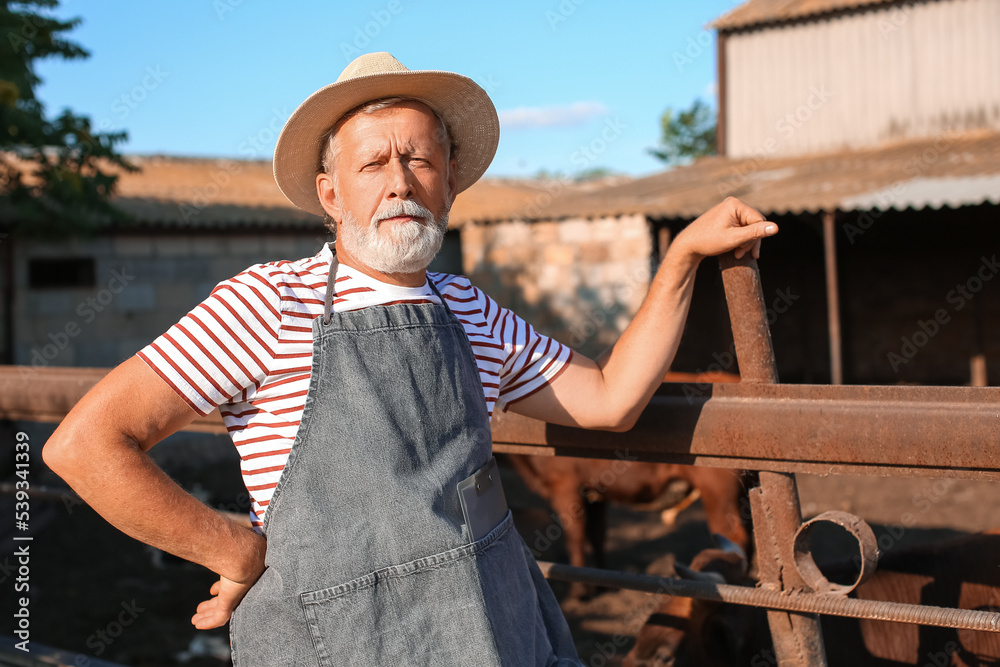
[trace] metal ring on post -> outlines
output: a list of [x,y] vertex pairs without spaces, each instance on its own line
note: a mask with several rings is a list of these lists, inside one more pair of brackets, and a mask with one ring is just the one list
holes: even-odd
[[[827,511],[802,524],[794,535],[794,556],[796,568],[802,578],[815,592],[842,595],[846,595],[866,581],[875,573],[879,557],[877,540],[870,526],[861,518],[843,511]],[[840,584],[832,582],[823,574],[813,559],[809,537],[812,527],[821,522],[829,522],[841,527],[855,540],[858,546],[858,554],[854,561],[859,567],[858,576],[852,584]]]

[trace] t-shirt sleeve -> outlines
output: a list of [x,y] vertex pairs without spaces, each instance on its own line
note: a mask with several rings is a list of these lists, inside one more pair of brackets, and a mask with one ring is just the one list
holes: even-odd
[[510,404],[523,399],[540,390],[557,377],[566,367],[572,356],[572,350],[554,339],[539,333],[523,319],[508,309],[500,308],[500,330],[506,358],[501,371],[500,392],[495,408],[506,411]]
[[243,400],[260,386],[268,374],[275,353],[281,321],[280,296],[261,267],[252,267],[246,271],[217,285],[209,296],[163,334],[136,354],[201,415],[208,415],[215,408],[239,397]]

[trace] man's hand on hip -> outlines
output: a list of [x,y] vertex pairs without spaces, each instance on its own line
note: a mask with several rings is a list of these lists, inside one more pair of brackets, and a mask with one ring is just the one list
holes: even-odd
[[223,626],[229,621],[235,609],[264,571],[264,556],[266,552],[266,539],[252,531],[247,531],[253,535],[251,545],[248,551],[248,576],[237,582],[222,575],[210,588],[211,598],[202,602],[197,606],[196,613],[190,621],[197,629],[205,630]]

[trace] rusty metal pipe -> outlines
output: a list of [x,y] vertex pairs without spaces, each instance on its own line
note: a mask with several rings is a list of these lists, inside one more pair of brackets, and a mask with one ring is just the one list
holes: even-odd
[[[755,543],[758,550],[761,586],[776,592],[799,592],[809,588],[794,566],[793,539],[802,522],[799,500],[794,476],[788,473],[761,471],[758,476],[758,484],[749,492]],[[777,384],[778,377],[764,296],[756,261],[748,254],[737,260],[731,251],[719,258],[742,383]],[[822,667],[827,665],[819,617],[814,614],[769,609],[767,615],[779,667]]]
[[862,600],[830,594],[780,591],[749,587],[627,573],[590,568],[577,567],[538,560],[539,567],[548,579],[685,597],[798,613],[828,615],[989,632],[1000,632],[1000,612],[958,609],[884,601]]
[[[1000,428],[1000,387],[843,386],[688,382],[663,384],[631,432],[615,433],[556,426],[504,411],[493,415],[494,451],[527,454],[553,454],[611,459],[626,452],[643,460],[746,469],[833,474],[896,475],[1000,480],[1000,450],[982,444],[995,441]],[[111,369],[87,368],[0,366],[0,418],[58,423],[89,389]],[[217,410],[197,419],[184,430],[221,433],[227,432]]]

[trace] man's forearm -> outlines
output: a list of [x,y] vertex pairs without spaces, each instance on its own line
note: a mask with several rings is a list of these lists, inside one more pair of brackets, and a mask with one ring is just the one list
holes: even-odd
[[732,251],[739,257],[747,253],[757,257],[762,238],[777,233],[777,225],[765,220],[760,213],[734,198],[728,198],[691,223],[674,239],[651,285],[649,292],[637,314],[616,344],[595,361],[575,354],[560,375],[536,393],[513,405],[512,410],[527,416],[563,425],[626,431],[632,426],[661,382],[676,353],[689,309],[696,271],[701,259]]
[[78,452],[61,458],[49,457],[50,465],[94,510],[115,527],[134,538],[190,561],[198,563],[234,581],[241,581],[252,575],[247,551],[256,548],[255,543],[262,538],[208,507],[186,492],[172,480],[135,443],[114,443],[90,441],[75,441],[74,446]]
[[[191,410],[168,388],[139,360],[119,366],[75,406],[43,448],[43,458],[90,506],[109,522],[132,537],[208,568],[235,581],[259,575],[267,542],[260,536],[200,502],[171,480],[151,459],[145,450],[191,419],[183,412]],[[157,405],[160,417],[139,417],[152,413],[151,405]]]
[[701,258],[676,244],[670,247],[651,284],[649,292],[636,315],[615,345],[596,360],[603,374],[607,397],[620,415],[626,426],[633,424],[661,382],[678,349],[691,301],[696,271]]

